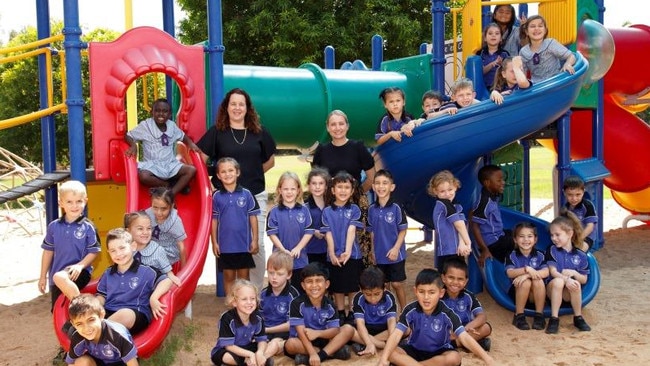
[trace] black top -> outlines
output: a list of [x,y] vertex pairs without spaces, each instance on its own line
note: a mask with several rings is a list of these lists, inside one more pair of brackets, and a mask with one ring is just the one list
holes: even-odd
[[374,164],[374,159],[362,141],[348,140],[343,146],[334,146],[331,142],[324,145],[319,145],[314,154],[312,165],[321,167],[327,169],[330,175],[333,176],[339,172],[344,171],[352,175],[360,185],[361,177],[361,172],[373,168]]
[[[211,126],[208,130],[197,143],[198,147],[215,162],[224,157],[232,157],[240,164],[241,172],[238,183],[249,190],[255,195],[265,190],[265,184],[264,173],[262,165],[274,155],[276,150],[276,144],[269,132],[263,126],[261,132],[257,134],[241,129],[233,129],[229,128],[224,131],[217,130],[215,126]],[[211,180],[213,185],[217,188],[221,188],[221,183],[217,178],[215,173]]]

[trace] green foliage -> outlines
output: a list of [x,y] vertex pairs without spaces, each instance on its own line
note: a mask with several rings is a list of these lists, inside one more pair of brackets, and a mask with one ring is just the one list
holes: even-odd
[[[222,0],[223,37],[226,50],[224,57],[226,63],[233,64],[278,66],[294,67],[307,62],[323,64],[323,48],[331,44],[335,49],[338,63],[348,60],[360,59],[370,66],[371,58],[371,37],[377,33],[384,38],[384,59],[392,59],[417,54],[420,44],[431,41],[431,17],[429,0],[406,0],[397,2],[381,0],[330,0],[309,2],[290,0]],[[207,40],[207,8],[204,0],[177,0],[189,17],[181,21],[179,38],[186,44],[194,44]],[[447,23],[451,24],[451,18],[447,15]],[[447,35],[451,37],[451,25]],[[458,1],[447,4],[453,6]]]

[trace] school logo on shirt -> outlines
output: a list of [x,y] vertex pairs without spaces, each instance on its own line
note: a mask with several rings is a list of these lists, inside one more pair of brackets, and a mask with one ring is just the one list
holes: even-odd
[[389,224],[394,222],[395,220],[395,214],[392,212],[388,212],[385,216],[384,218],[385,222],[389,223]]
[[132,289],[136,289],[139,285],[139,279],[138,277],[134,277],[129,280],[129,287]]
[[76,239],[81,239],[85,236],[86,228],[85,224],[82,224],[75,230],[74,235]]
[[115,358],[115,354],[114,350],[111,346],[111,345],[106,344],[108,345],[103,345],[101,351],[102,357],[103,355],[105,359],[113,359]]
[[306,218],[305,214],[302,212],[301,212],[297,214],[296,217],[297,222],[302,224],[303,223],[305,222]]
[[462,312],[466,311],[467,307],[467,303],[466,305],[465,301],[462,300],[457,302],[456,307],[458,311]]
[[352,217],[352,211],[351,209],[348,209],[344,210],[344,217],[347,219],[351,219]]
[[443,329],[443,325],[440,319],[434,319],[432,323],[431,322],[431,327],[434,332],[439,332]]
[[536,257],[534,257],[530,259],[530,266],[533,268],[538,268],[539,264],[540,266],[539,259]]
[[278,302],[275,307],[278,314],[286,314],[288,311],[288,303],[286,302]]
[[581,263],[580,256],[576,254],[575,254],[571,256],[571,263],[576,266],[577,266]]
[[236,204],[240,207],[245,207],[246,205],[246,199],[243,197],[239,197],[238,199],[237,197]]
[[385,316],[387,312],[386,306],[382,304],[382,305],[377,306],[376,311],[377,315],[381,316]]

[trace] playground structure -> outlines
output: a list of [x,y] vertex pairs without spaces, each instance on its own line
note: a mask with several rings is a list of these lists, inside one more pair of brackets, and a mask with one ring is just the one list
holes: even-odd
[[[433,86],[443,85],[444,61],[440,61],[440,49],[434,39],[433,53],[383,62],[379,73],[359,70],[328,70],[309,63],[296,69],[253,66],[223,65],[222,48],[219,29],[210,29],[208,44],[210,79],[207,83],[211,108],[205,106],[203,63],[203,48],[195,46],[180,46],[173,38],[173,20],[165,19],[164,27],[168,34],[153,28],[143,27],[128,31],[113,43],[90,43],[90,53],[94,165],[95,182],[90,182],[90,215],[93,219],[93,207],[105,207],[108,201],[116,213],[144,208],[148,202],[146,190],[139,186],[134,160],[124,158],[123,136],[127,129],[124,97],[127,87],[140,76],[150,72],[162,72],[175,81],[181,90],[180,109],[176,121],[196,141],[215,117],[207,111],[214,111],[224,91],[236,86],[249,91],[266,125],[281,146],[305,147],[328,138],[323,122],[330,109],[346,110],[351,122],[350,137],[371,141],[376,121],[383,112],[376,95],[387,86],[399,86],[406,91],[409,110],[418,110],[420,94]],[[429,225],[431,200],[424,192],[425,182],[435,170],[450,168],[465,183],[459,198],[464,207],[470,207],[477,195],[476,172],[483,163],[483,157],[498,148],[538,130],[564,114],[582,91],[588,65],[581,57],[574,76],[563,74],[511,97],[502,107],[487,102],[457,114],[424,123],[414,137],[400,144],[391,141],[379,147],[377,163],[392,170],[397,184],[396,196],[405,203],[409,216]],[[154,321],[150,327],[136,338],[140,357],[149,357],[165,338],[175,313],[185,308],[192,296],[206,256],[209,227],[210,186],[206,176],[202,173],[192,182],[191,196],[179,197],[177,204],[188,234],[189,264],[178,272],[184,284],[161,299],[168,307],[170,315]],[[567,137],[572,125],[567,118],[561,118],[559,125],[559,178],[569,174],[578,174],[588,181],[602,218],[602,186],[600,182],[608,173],[602,166],[602,112],[597,91],[589,112],[579,119],[593,128],[593,145],[583,149],[580,161],[571,161],[569,154],[577,143]],[[71,151],[71,178],[86,182],[85,153],[80,83],[80,76],[76,74],[80,48],[76,1],[65,2],[65,17],[69,112]],[[486,265],[486,287],[500,304],[508,308],[512,301],[504,297],[503,282],[496,262]],[[622,52],[631,53],[634,46],[623,42],[647,40],[647,28],[636,26],[637,32],[619,37],[613,33],[618,50],[629,64],[637,58]],[[592,276],[582,295],[586,304],[596,293],[600,282],[597,264],[589,253]],[[66,302],[60,298],[55,309],[55,329],[62,345],[67,346],[67,338],[58,330],[65,320]],[[56,191],[51,189],[45,192],[48,221],[56,217]],[[535,220],[526,214],[504,210],[504,217],[507,227],[521,220]],[[446,11],[443,0],[433,3],[433,24],[439,27]],[[39,38],[49,38],[48,20],[39,18]],[[640,92],[628,83],[610,91],[630,95]],[[44,172],[53,172],[52,153],[44,152]],[[204,165],[195,153],[184,157],[204,173]],[[474,4],[470,1],[471,14],[480,14],[481,5],[494,5],[505,1]],[[618,188],[621,194],[640,191],[649,187],[638,184],[631,188]],[[597,1],[597,10],[589,16],[602,22],[602,1]],[[617,78],[621,78],[626,67],[617,68],[618,56],[612,69]],[[211,15],[219,15],[213,1],[208,1],[208,10]],[[475,291],[481,288],[482,278],[472,278]],[[569,13],[577,23],[576,3],[568,1],[575,11]],[[546,233],[544,223],[537,220],[539,233]],[[167,13],[173,1],[162,1]],[[546,14],[547,19],[559,19],[560,15]],[[546,236],[540,235],[540,242],[549,242]],[[480,274],[474,263],[471,273]],[[529,110],[535,110],[535,118],[530,118]],[[475,21],[474,25],[480,32],[481,24]],[[51,123],[49,114],[42,123]],[[602,89],[598,82],[591,88]],[[609,73],[604,82],[607,91]],[[459,148],[459,142],[471,142]],[[38,4],[47,8],[47,1]],[[540,13],[546,11],[540,4]],[[301,134],[294,133],[300,127]]]

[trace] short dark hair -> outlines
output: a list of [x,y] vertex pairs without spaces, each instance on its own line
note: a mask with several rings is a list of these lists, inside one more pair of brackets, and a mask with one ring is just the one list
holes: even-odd
[[584,190],[585,188],[585,184],[583,180],[579,177],[574,175],[566,177],[563,183],[563,190],[570,189],[580,189]]
[[443,288],[443,284],[440,273],[436,270],[432,268],[424,268],[417,274],[415,282],[415,286],[432,284],[442,289]]
[[491,164],[483,166],[479,170],[477,176],[479,183],[484,184],[482,183],[489,179],[492,175],[493,174],[499,171],[501,171],[501,168],[496,165]]
[[448,270],[451,268],[455,268],[463,271],[464,272],[466,277],[468,276],[468,267],[464,260],[463,260],[459,258],[451,258],[446,260],[445,260],[443,265],[442,268],[442,274],[447,274]]
[[380,177],[382,176],[387,178],[392,182],[390,183],[394,183],[394,179],[392,173],[389,171],[385,169],[379,169],[375,174],[374,178]]
[[422,100],[423,104],[427,99],[434,99],[439,101],[442,103],[445,99],[443,95],[439,92],[434,90],[430,90],[426,92],[422,95]]
[[312,262],[303,268],[300,274],[301,278],[301,282],[310,277],[322,276],[325,280],[329,280],[329,270],[322,264],[318,262]]
[[365,290],[379,288],[383,289],[385,281],[384,273],[378,268],[374,266],[370,266],[362,271],[359,280],[360,289]]
[[95,297],[97,296],[88,293],[84,293],[79,295],[72,299],[68,308],[68,314],[70,319],[73,320],[83,315],[88,314],[95,314],[102,317],[105,311],[99,300]]

